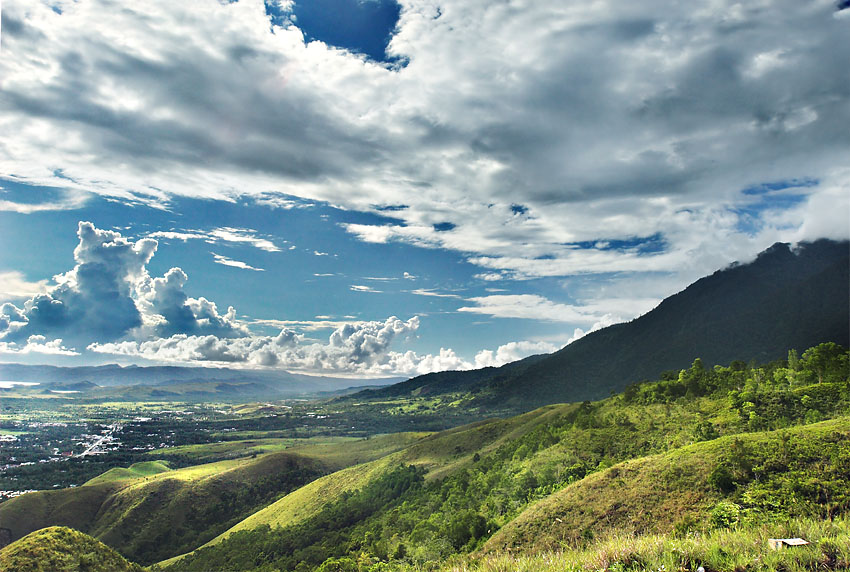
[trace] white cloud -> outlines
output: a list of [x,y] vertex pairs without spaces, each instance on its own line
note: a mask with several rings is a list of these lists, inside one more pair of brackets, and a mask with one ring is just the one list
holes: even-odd
[[282,251],[271,240],[256,235],[256,231],[252,229],[245,229],[229,227],[221,227],[206,231],[201,230],[169,231],[157,231],[149,234],[148,238],[157,238],[187,241],[188,240],[203,240],[211,244],[229,243],[234,244],[245,244],[267,252],[278,252]]
[[297,320],[275,319],[254,319],[249,322],[253,324],[275,328],[295,328],[307,332],[311,332],[336,329],[346,324],[356,323],[358,320],[352,316],[346,316],[344,320],[334,320],[327,317],[317,316],[315,320]]
[[212,335],[196,336],[181,334],[145,341],[129,341],[91,344],[88,348],[92,352],[138,357],[158,361],[190,363],[195,362],[240,363],[257,366],[273,366],[312,372],[332,372],[369,375],[396,373],[390,346],[398,338],[415,333],[419,326],[418,317],[403,321],[393,316],[382,322],[376,321],[343,324],[335,329],[325,344],[303,344],[304,337],[285,327],[278,336],[248,336],[236,338],[220,338]]
[[261,268],[254,267],[244,262],[232,259],[225,256],[214,253],[212,253],[214,258],[215,263],[242,269],[257,271],[265,271]]
[[417,289],[409,292],[415,295],[430,297],[451,298],[460,298],[462,297],[456,294],[439,292],[435,290],[429,289]]
[[794,238],[798,240],[813,240],[819,238],[846,239],[850,233],[850,169],[843,169],[821,183],[822,191],[813,195],[798,208],[789,212],[775,213],[777,226],[786,225],[797,229]]
[[32,202],[23,203],[4,199],[0,199],[0,212],[4,211],[25,214],[30,214],[38,212],[69,210],[74,210],[83,207],[91,195],[88,193],[78,190],[68,190],[62,192],[62,196],[57,200],[50,201]]
[[36,294],[46,292],[48,287],[48,280],[42,280],[34,282],[29,281],[20,271],[7,271],[5,272],[0,272],[0,302],[30,298]]
[[4,304],[0,320],[0,338],[7,342],[18,343],[33,336],[61,337],[79,346],[93,341],[108,342],[129,337],[146,337],[182,333],[199,335],[210,334],[227,337],[246,334],[247,330],[237,321],[233,307],[222,315],[214,303],[204,298],[189,298],[182,289],[189,277],[179,268],[172,268],[162,278],[152,278],[145,267],[153,257],[158,245],[156,239],[146,238],[133,242],[122,236],[119,232],[99,229],[89,222],[79,222],[78,229],[79,242],[74,251],[75,267],[69,271],[53,277],[57,285],[26,300],[20,308],[11,304]]
[[512,318],[529,319],[558,322],[579,323],[592,322],[598,319],[598,310],[592,308],[556,303],[542,296],[529,294],[513,295],[496,295],[469,298],[468,302],[473,302],[475,306],[463,306],[457,310],[462,312],[482,314],[500,318]]
[[28,354],[37,354],[57,356],[76,356],[81,355],[77,351],[65,347],[61,338],[51,340],[47,340],[45,336],[37,335],[32,335],[27,339],[26,343],[22,345],[11,342],[0,342],[0,353],[25,355]]
[[[636,297],[621,292],[619,314],[627,316],[651,300],[733,260],[745,260],[776,240],[849,236],[846,159],[850,146],[847,74],[834,73],[850,60],[846,18],[836,16],[832,2],[705,0],[676,4],[655,0],[634,3],[592,2],[511,4],[475,0],[406,0],[389,51],[410,63],[395,71],[317,42],[307,43],[297,26],[272,27],[261,0],[136,3],[118,10],[103,0],[62,2],[61,15],[45,3],[10,0],[4,3],[0,172],[15,173],[20,182],[61,186],[69,199],[34,207],[2,202],[5,209],[70,208],[87,191],[164,208],[174,194],[234,201],[243,194],[274,209],[320,200],[343,208],[384,213],[376,205],[405,205],[391,213],[397,224],[344,224],[350,235],[370,243],[399,242],[458,251],[481,269],[476,278],[491,281],[612,273],[658,273],[663,284]],[[29,301],[21,337],[43,330],[68,340],[80,322],[101,333],[101,343],[172,323],[161,314],[138,312],[136,282],[146,283],[144,264],[118,258],[115,272],[95,273],[110,284],[96,291],[119,303],[108,315],[83,273],[62,274],[60,287]],[[478,298],[464,312],[595,325],[606,316],[599,307],[566,305],[529,295],[521,299]],[[803,199],[796,207],[778,202],[753,214],[741,214],[754,200],[740,190],[763,182],[814,179],[819,184],[798,190]],[[224,227],[212,231],[162,230],[162,238],[241,244],[276,253],[281,247],[250,230]],[[134,243],[107,235],[102,242],[132,257]],[[659,236],[659,249],[644,253],[639,242]],[[206,324],[229,321],[217,311]],[[757,219],[753,229],[741,228],[748,217]],[[98,262],[78,262],[81,269],[92,270]],[[612,248],[618,239],[635,246]]]
[[576,328],[573,334],[567,342],[569,344],[583,337],[588,334],[620,322],[621,320],[610,315],[606,314],[600,320],[596,322],[586,331],[580,328]]
[[350,288],[351,291],[360,292],[376,293],[380,293],[383,291],[378,290],[366,285],[351,285]]
[[549,342],[541,341],[534,342],[530,341],[521,341],[519,342],[511,342],[499,346],[495,352],[491,350],[483,350],[477,353],[475,357],[475,368],[490,367],[497,367],[534,355],[554,352],[560,347]]

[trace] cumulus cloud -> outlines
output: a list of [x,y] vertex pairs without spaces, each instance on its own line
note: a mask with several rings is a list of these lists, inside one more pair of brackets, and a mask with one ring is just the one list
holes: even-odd
[[[399,241],[460,251],[488,270],[481,277],[523,278],[648,267],[669,270],[682,263],[707,271],[805,229],[814,233],[831,191],[819,184],[805,191],[805,207],[789,218],[768,217],[754,235],[739,228],[739,206],[748,200],[741,190],[758,183],[806,178],[826,182],[842,169],[849,148],[850,78],[838,72],[850,57],[847,22],[832,2],[701,0],[674,5],[661,1],[509,4],[483,0],[405,1],[388,52],[409,64],[392,70],[321,42],[306,42],[294,19],[273,24],[262,1],[179,3],[158,0],[116,11],[103,0],[44,3],[4,1],[4,57],[1,62],[0,127],[5,135],[0,168],[25,182],[49,184],[163,205],[173,193],[231,200],[238,194],[254,195],[258,203],[289,209],[294,197],[380,213],[379,205],[404,205],[392,211],[399,225],[347,224],[346,229],[364,242]],[[660,232],[667,239],[661,254],[564,248],[574,242],[651,236]],[[848,234],[836,218],[829,232]]]
[[214,303],[204,298],[189,298],[182,289],[189,277],[179,268],[173,268],[161,278],[151,278],[146,267],[157,249],[157,241],[148,237],[133,242],[115,231],[99,229],[89,222],[79,222],[77,234],[80,241],[74,251],[75,266],[71,271],[53,277],[57,285],[33,296],[18,307],[8,303],[3,305],[0,331],[5,341],[15,344],[39,335],[65,339],[78,346],[93,342],[110,342],[124,338],[169,335],[178,333],[226,336],[244,335],[248,330],[237,323],[233,307],[222,315]]
[[[373,376],[427,373],[449,369],[469,369],[486,365],[500,365],[540,351],[551,351],[555,346],[542,342],[514,342],[478,354],[472,362],[443,347],[438,354],[419,354],[411,350],[401,351],[393,347],[416,335],[421,323],[417,315],[406,320],[393,316],[381,321],[334,320],[329,316],[317,316],[315,320],[253,320],[256,325],[281,328],[275,336],[253,334],[237,317],[233,306],[222,313],[214,302],[203,297],[189,297],[184,289],[190,277],[179,267],[174,267],[158,278],[150,275],[147,268],[159,245],[150,237],[133,241],[114,231],[99,229],[89,222],[78,223],[79,242],[74,251],[75,268],[54,277],[57,285],[29,298],[19,307],[11,303],[0,304],[0,353],[80,356],[74,345],[95,353],[132,357],[159,362],[218,364],[239,364],[249,367],[278,367],[302,371]],[[466,310],[507,316],[509,306],[526,308],[513,311],[533,315],[563,312],[565,308],[540,297],[491,296],[471,299],[479,308]],[[310,340],[300,331],[315,331],[333,328],[325,343]],[[365,292],[378,292],[370,287],[354,285],[352,289]],[[417,294],[448,296],[425,290]]]
[[[529,341],[511,342],[500,346],[495,350],[481,350],[472,361],[464,359],[449,348],[441,348],[438,354],[420,354],[412,350],[400,351],[391,349],[394,343],[416,333],[420,326],[419,317],[413,317],[405,321],[394,316],[382,321],[349,322],[337,325],[324,343],[306,343],[306,337],[285,326],[277,336],[248,335],[240,337],[224,338],[213,335],[194,335],[180,334],[142,341],[130,340],[108,343],[95,343],[88,346],[88,350],[97,353],[126,356],[161,362],[223,364],[242,364],[246,366],[280,367],[295,371],[319,372],[370,376],[403,375],[415,375],[448,370],[466,370],[478,367],[498,366],[530,355],[557,350],[557,346],[549,342]],[[325,327],[333,322],[321,322]]]
[[610,315],[606,314],[600,320],[596,322],[588,329],[586,331],[580,328],[576,328],[573,334],[567,342],[569,344],[583,337],[588,334],[620,322],[620,320]]
[[47,335],[68,339],[74,342],[87,338],[102,341],[120,338],[133,329],[142,325],[142,318],[133,298],[136,285],[148,276],[145,267],[157,248],[156,240],[147,239],[132,242],[113,231],[98,229],[90,222],[80,222],[78,230],[79,243],[74,251],[75,268],[53,278],[59,284],[44,294],[38,294],[25,302],[21,311],[26,320],[24,324],[7,332],[6,338],[12,341],[27,339],[30,335]]
[[56,356],[78,356],[80,353],[63,345],[63,341],[60,337],[49,341],[44,336],[38,335],[33,335],[28,338],[24,344],[19,344],[12,342],[4,342],[0,341],[0,353],[25,355],[28,354],[38,354]]
[[378,321],[347,323],[336,328],[325,343],[304,344],[303,336],[285,327],[277,336],[246,336],[228,339],[210,335],[191,335],[181,334],[145,341],[124,341],[112,343],[94,343],[87,348],[92,352],[139,357],[156,361],[241,363],[250,365],[283,367],[296,370],[353,373],[372,375],[400,373],[394,364],[395,353],[389,349],[393,341],[403,336],[415,333],[419,326],[419,319],[414,317],[404,321],[396,317],[391,317],[382,322]]
[[482,367],[497,367],[534,355],[553,352],[560,348],[557,345],[543,341],[522,341],[518,342],[511,342],[501,345],[495,351],[491,350],[481,350],[475,357],[475,366],[479,368]]

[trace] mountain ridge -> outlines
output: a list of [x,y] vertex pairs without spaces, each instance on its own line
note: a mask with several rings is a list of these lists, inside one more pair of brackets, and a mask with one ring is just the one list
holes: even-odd
[[597,330],[551,354],[531,357],[497,368],[423,375],[388,387],[356,393],[352,398],[384,397],[470,391],[477,395],[472,404],[487,407],[506,405],[520,411],[551,403],[599,399],[638,381],[657,378],[665,371],[683,369],[699,356],[708,363],[726,364],[738,359],[762,361],[784,358],[790,349],[803,349],[829,340],[847,347],[850,337],[850,241],[820,240],[796,244],[776,243],[758,255],[754,261],[744,264],[734,263],[700,279],[658,304],[654,309],[633,320]]

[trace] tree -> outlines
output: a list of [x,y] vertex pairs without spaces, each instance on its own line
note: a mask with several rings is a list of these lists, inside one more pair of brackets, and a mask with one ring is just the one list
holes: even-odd
[[817,375],[818,383],[822,383],[824,379],[836,374],[840,377],[846,378],[846,363],[847,365],[846,351],[839,345],[833,342],[827,342],[814,347],[810,348],[803,353],[802,360],[803,367],[812,371]]

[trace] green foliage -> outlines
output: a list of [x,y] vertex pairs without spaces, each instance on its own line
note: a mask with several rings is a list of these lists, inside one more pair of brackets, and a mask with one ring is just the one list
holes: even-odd
[[717,503],[711,512],[710,516],[712,525],[716,528],[731,528],[735,526],[739,523],[741,516],[741,507],[733,502],[724,500]]
[[732,493],[735,489],[735,483],[733,475],[724,464],[718,464],[708,476],[708,483],[715,489],[725,494]]
[[[583,545],[596,542],[628,522],[638,531],[673,531],[683,538],[708,526],[735,527],[796,517],[835,518],[850,511],[846,482],[850,481],[847,420],[800,428],[805,423],[845,414],[850,408],[847,379],[841,377],[848,352],[830,347],[770,364],[748,366],[742,362],[707,369],[701,360],[659,381],[631,385],[623,395],[596,402],[551,406],[510,419],[489,421],[433,435],[374,465],[364,465],[355,484],[339,473],[329,502],[326,487],[304,488],[284,499],[299,498],[280,526],[248,527],[169,566],[169,570],[372,570],[429,564],[478,549],[522,520],[538,519],[534,536],[545,537],[552,530],[564,531],[558,541]],[[145,526],[130,538],[110,536],[121,527],[104,531],[104,537],[145,563],[191,549],[229,528],[245,515],[318,475],[275,471],[241,481],[240,487],[216,486],[194,500],[190,510],[141,513],[139,507],[169,505],[177,495],[174,490],[139,488],[158,495],[128,504],[125,516],[138,515]],[[362,455],[354,450],[366,441],[348,442],[348,458]],[[545,512],[563,501],[560,513]],[[109,483],[124,483],[117,471]],[[522,537],[520,547],[533,542]]]
[[201,549],[170,566],[168,571],[201,571],[225,569],[251,570],[274,569],[294,570],[311,569],[321,566],[328,571],[334,570],[345,571],[352,569],[353,561],[346,555],[363,550],[386,559],[386,551],[373,527],[367,525],[370,516],[390,511],[407,491],[421,486],[423,479],[422,471],[412,466],[400,466],[384,474],[361,489],[344,494],[340,500],[327,505],[315,516],[292,527],[272,529],[268,526],[233,533],[219,544]]

